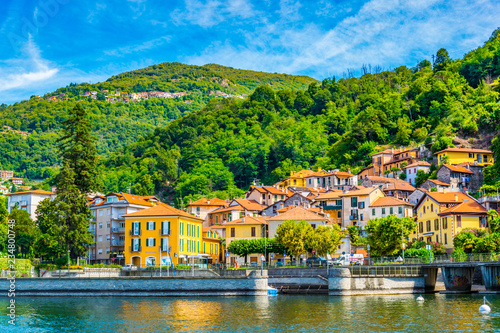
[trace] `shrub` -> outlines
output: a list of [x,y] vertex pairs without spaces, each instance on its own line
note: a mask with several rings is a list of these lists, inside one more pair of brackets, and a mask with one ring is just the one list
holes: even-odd
[[451,257],[452,257],[454,262],[463,262],[466,260],[467,256],[467,255],[463,249],[459,248],[454,248],[456,249],[452,252]]
[[446,254],[446,250],[443,244],[436,242],[437,243],[432,243],[432,251],[434,255],[442,255]]

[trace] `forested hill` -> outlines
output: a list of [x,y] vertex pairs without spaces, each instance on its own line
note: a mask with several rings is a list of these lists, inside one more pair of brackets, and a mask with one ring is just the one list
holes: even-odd
[[[98,151],[103,157],[123,146],[132,143],[149,134],[157,127],[163,127],[171,121],[191,112],[200,110],[210,100],[224,95],[226,97],[251,93],[257,86],[266,85],[278,90],[284,88],[298,90],[306,89],[309,84],[317,81],[309,77],[241,70],[212,64],[201,66],[184,65],[179,63],[163,63],[142,69],[116,75],[104,82],[93,84],[72,84],[44,96],[33,96],[28,100],[13,104],[0,106],[0,169],[14,170],[21,176],[32,178],[44,178],[52,175],[55,167],[58,163],[55,142],[68,109],[72,108],[78,102],[91,113],[95,133],[98,138]],[[170,93],[167,98],[160,93]]]
[[[306,91],[274,90],[267,86],[260,87],[246,100],[211,101],[204,109],[181,118],[113,154],[101,167],[100,173],[107,191],[125,190],[131,182],[135,193],[142,194],[159,193],[167,197],[186,198],[204,195],[217,195],[222,198],[236,195],[256,178],[269,185],[288,175],[290,170],[319,166],[327,169],[351,167],[358,170],[370,163],[370,153],[378,149],[377,145],[413,146],[423,143],[429,144],[434,152],[453,144],[453,137],[460,137],[477,144],[479,139],[490,138],[498,132],[500,124],[500,109],[498,88],[500,40],[500,32],[496,31],[483,47],[468,54],[465,59],[452,60],[445,49],[438,50],[434,64],[425,59],[412,69],[402,66],[390,71],[363,74],[360,78],[326,79],[320,83],[312,83]],[[467,78],[461,74],[472,64],[483,71]]]

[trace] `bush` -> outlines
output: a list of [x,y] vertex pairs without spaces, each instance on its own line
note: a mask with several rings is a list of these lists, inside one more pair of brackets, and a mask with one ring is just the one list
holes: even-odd
[[454,262],[463,262],[466,260],[467,256],[467,255],[463,249],[459,248],[454,248],[456,249],[452,252],[451,257],[452,257]]
[[425,263],[429,263],[430,259],[434,259],[434,254],[430,251],[424,248],[411,248],[405,251],[405,257],[414,257],[421,258],[422,262]]
[[179,264],[175,266],[177,270],[178,269],[191,269],[191,265]]
[[435,242],[437,243],[432,243],[432,251],[434,255],[444,255],[446,254],[446,250],[443,244],[439,243]]
[[[14,269],[16,272],[16,277],[26,276],[30,276],[31,274],[31,266],[32,268],[31,261],[28,259],[15,259],[15,262]],[[9,260],[11,260],[12,259],[4,258],[0,258],[0,269],[3,270],[11,270]]]

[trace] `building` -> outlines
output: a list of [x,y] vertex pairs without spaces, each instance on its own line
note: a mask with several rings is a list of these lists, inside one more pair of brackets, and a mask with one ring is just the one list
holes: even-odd
[[229,203],[228,207],[218,209],[208,213],[208,223],[210,227],[215,224],[224,223],[229,221],[233,221],[245,216],[258,216],[262,210],[267,206],[259,204],[256,200],[238,199],[234,199]]
[[[257,216],[259,217],[246,216],[239,219],[225,223],[226,229],[226,246],[228,247],[234,241],[244,239],[255,239],[267,237],[267,226],[266,217]],[[256,265],[261,265],[261,261],[260,259],[261,253],[254,253],[247,256],[248,263]],[[240,265],[245,264],[244,257],[239,257],[231,253],[230,252],[228,260],[230,264],[234,265],[237,261]]]
[[342,199],[342,227],[346,228],[350,226],[359,226],[363,229],[370,218],[370,207],[378,198],[386,196],[379,187],[369,187],[360,190],[350,191],[339,195]]
[[330,221],[339,224],[342,228],[342,224],[343,218],[342,213],[343,209],[342,204],[342,198],[339,196],[344,192],[340,191],[336,191],[332,192],[324,193],[318,195],[315,199],[314,199],[326,214],[329,214]]
[[431,164],[425,161],[417,161],[403,168],[404,171],[406,175],[406,181],[410,183],[411,185],[415,185],[416,183],[416,177],[419,170],[423,171],[425,173],[429,173],[430,171]]
[[439,151],[434,154],[437,158],[439,164],[449,164],[454,165],[464,163],[470,163],[474,165],[478,165],[485,166],[494,164],[494,160],[491,150],[468,148],[448,148],[443,150]]
[[[391,148],[374,154],[372,154],[373,176],[382,176],[387,175],[391,176],[391,169],[394,167],[400,169],[403,167],[403,163],[407,163],[405,164],[408,165],[412,164],[418,161],[420,157],[420,148],[406,149],[408,150],[399,149],[399,150]],[[372,175],[367,173],[364,177]]]
[[475,199],[461,192],[444,193],[432,192],[427,192],[416,206],[414,211],[416,216],[417,230],[412,236],[415,239],[429,243],[435,242],[442,243],[450,254],[453,249],[453,239],[455,235],[465,228],[487,228],[487,222],[486,217],[488,212]]
[[313,177],[322,177],[328,173],[328,172],[319,168],[317,172],[310,170],[302,170],[297,172],[293,171],[290,171],[290,176],[287,178],[273,185],[284,192],[289,186],[302,187],[312,187],[315,185],[309,185],[306,182],[310,180],[311,184],[313,183]]
[[[224,250],[221,245],[220,238],[224,238],[221,233],[218,232],[218,230],[212,227],[203,228],[203,248],[202,253],[208,255],[207,259],[209,264],[217,264],[223,262],[224,254]],[[225,231],[225,225],[224,228]]]
[[276,202],[285,200],[287,198],[287,194],[278,189],[271,186],[251,186],[244,199],[255,201],[262,205],[268,206],[272,205]]
[[[446,164],[442,164],[437,171],[437,180],[441,181],[450,185],[449,191],[453,192],[462,191],[470,191],[471,179],[474,174],[475,173],[464,167]],[[478,187],[474,190],[476,191],[480,188]]]
[[[172,207],[163,203],[158,203],[157,205],[146,209],[123,215],[125,223],[125,262],[140,267],[153,267],[164,266],[181,264],[199,263],[211,256],[203,253],[203,220],[190,214]],[[214,250],[216,257],[221,249],[217,243]]]
[[270,238],[276,237],[276,231],[279,225],[284,222],[288,220],[301,221],[303,220],[309,223],[314,229],[321,225],[326,226],[329,221],[325,216],[313,212],[308,209],[301,207],[295,207],[290,209],[283,213],[273,217],[268,218],[267,221],[269,229],[268,234]]
[[11,178],[11,182],[15,185],[22,185],[23,183],[23,178]]
[[4,185],[0,185],[0,193],[4,195],[7,195],[5,194],[9,193],[9,189],[5,186]]
[[427,179],[420,187],[428,191],[432,191],[433,188],[437,192],[450,192],[450,184],[436,179]]
[[395,183],[391,183],[385,184],[387,185],[383,187],[383,191],[385,195],[390,196],[407,201],[408,201],[409,196],[416,190],[413,186],[406,182],[393,182]]
[[430,192],[427,190],[422,188],[418,188],[408,197],[407,201],[414,206],[418,204],[418,203],[424,196],[427,192]]
[[41,201],[48,198],[51,199],[55,198],[56,194],[52,192],[40,190],[34,190],[30,191],[17,192],[6,194],[8,198],[8,209],[9,213],[14,209],[18,208],[27,211],[33,221],[36,221],[36,210]]
[[0,179],[3,180],[8,180],[12,178],[13,178],[13,171],[4,170],[0,170]]
[[204,219],[204,225],[205,227],[209,226],[208,213],[218,209],[227,207],[229,203],[225,200],[220,199],[216,198],[202,198],[194,202],[190,201],[187,207],[187,212],[194,215],[199,218]]
[[370,204],[370,219],[375,218],[381,218],[385,217],[389,215],[393,215],[399,217],[413,217],[413,209],[414,205],[402,200],[392,197],[378,197],[374,202]]
[[146,209],[155,206],[159,201],[156,197],[152,196],[145,197],[121,192],[116,193],[110,193],[105,196],[96,196],[90,206],[90,208],[94,216],[94,220],[91,226],[91,231],[95,236],[95,243],[89,248],[89,258],[92,263],[117,263],[122,264],[124,261],[125,239],[126,233],[124,215]]

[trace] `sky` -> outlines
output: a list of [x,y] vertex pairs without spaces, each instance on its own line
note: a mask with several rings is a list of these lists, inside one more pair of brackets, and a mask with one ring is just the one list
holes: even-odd
[[307,75],[320,80],[334,76],[341,77],[349,70],[359,74],[363,64],[390,69],[403,65],[413,67],[422,59],[431,59],[438,49],[444,47],[454,59],[482,45],[500,25],[500,0],[456,0],[450,1],[428,0],[337,0],[333,1],[317,0],[230,0],[103,0],[99,1],[71,0],[1,0],[0,23],[0,103],[12,104],[28,98],[32,95],[42,95],[73,83],[104,81],[113,75],[163,62],[178,62],[197,65],[212,63],[238,68],[270,72]]

